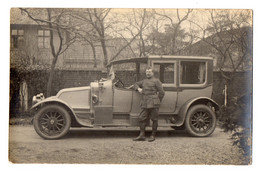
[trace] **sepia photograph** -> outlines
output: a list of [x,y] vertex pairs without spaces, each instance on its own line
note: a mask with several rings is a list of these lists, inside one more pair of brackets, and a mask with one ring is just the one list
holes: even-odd
[[9,124],[8,153],[9,164],[83,164],[150,165],[238,165],[248,166],[252,165],[253,98],[253,9],[238,9],[156,8],[37,8],[11,7],[10,12],[10,41]]

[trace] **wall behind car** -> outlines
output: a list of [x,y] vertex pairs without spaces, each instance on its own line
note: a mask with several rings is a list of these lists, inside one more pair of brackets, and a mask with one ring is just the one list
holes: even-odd
[[[22,114],[27,114],[29,110],[24,110],[20,109],[20,98],[19,94],[20,84],[26,82],[28,87],[28,108],[32,107],[31,106],[31,101],[33,96],[39,93],[46,95],[47,82],[49,73],[45,70],[38,70],[27,72],[20,73],[15,70],[11,68],[10,75],[10,117],[16,117]],[[63,70],[55,71],[55,78],[54,76],[52,95],[57,95],[58,91],[64,88],[76,87],[87,86],[92,82],[98,80],[102,78],[107,78],[107,73],[100,70],[92,71],[94,70],[84,71]],[[237,98],[252,92],[252,73],[248,71],[249,72],[237,72],[235,75],[233,85],[235,86],[229,98]],[[224,103],[224,96],[223,91],[225,87],[225,82],[222,77],[220,72],[214,72],[213,85],[213,93],[212,97],[218,104],[223,105]],[[134,83],[134,75],[132,71],[117,71],[117,75],[125,84],[125,86],[129,86],[130,84]]]

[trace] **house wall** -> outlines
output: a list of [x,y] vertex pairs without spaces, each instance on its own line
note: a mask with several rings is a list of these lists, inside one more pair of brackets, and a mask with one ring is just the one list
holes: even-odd
[[[11,51],[11,65],[14,64],[19,63],[23,64],[24,60],[24,58],[28,58],[28,64],[37,66],[38,65],[50,65],[51,63],[52,56],[50,48],[39,48],[38,45],[38,32],[41,28],[37,25],[11,25],[11,30],[16,29],[24,30],[23,41],[23,45],[18,48],[11,48],[10,53]],[[55,43],[53,44],[57,47],[57,36],[58,38],[57,34],[54,34],[54,39]],[[60,65],[61,63],[62,62],[58,61],[57,65]],[[63,55],[59,57],[63,59]]]
[[[20,25],[12,24],[10,30],[15,29],[20,29],[25,31],[23,36],[24,44],[17,49],[11,48],[10,51],[10,56],[11,66],[19,64],[20,65],[24,65],[26,58],[26,64],[24,67],[29,65],[35,68],[40,67],[50,67],[51,63],[53,57],[51,52],[51,48],[38,48],[38,30],[43,29],[37,25]],[[94,57],[92,49],[90,45],[79,43],[81,42],[75,42],[66,49],[65,52],[60,55],[56,64],[56,68],[65,69],[75,70],[82,69],[93,69],[94,65]],[[101,69],[104,68],[103,63],[103,56],[102,49],[100,45],[96,44],[95,51],[96,49],[96,56],[97,68]],[[57,33],[54,33],[54,45],[57,52],[57,48],[58,49],[60,41]],[[67,34],[63,33],[63,43],[65,43],[68,36]]]

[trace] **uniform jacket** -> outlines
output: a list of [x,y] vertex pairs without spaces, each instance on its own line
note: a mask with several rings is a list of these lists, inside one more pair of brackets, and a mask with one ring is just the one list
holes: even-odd
[[162,84],[159,79],[152,77],[153,78],[148,78],[143,80],[136,83],[135,82],[134,89],[137,90],[138,88],[142,88],[142,99],[140,104],[141,108],[158,108],[160,107],[160,103],[162,100],[165,94],[164,90],[163,89]]

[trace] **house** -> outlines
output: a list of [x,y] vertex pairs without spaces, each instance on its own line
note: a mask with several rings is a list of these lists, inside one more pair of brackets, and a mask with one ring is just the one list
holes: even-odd
[[[36,91],[42,92],[47,88],[43,85],[39,86],[43,89],[31,89],[37,80],[46,84],[45,80],[48,74],[47,70],[50,68],[52,60],[52,56],[50,48],[50,30],[45,26],[40,26],[27,18],[22,18],[23,20],[11,18],[10,31],[10,95],[10,111],[19,112],[26,112],[30,106],[30,100]],[[102,71],[103,67],[102,58],[103,60],[101,48],[96,46],[96,51],[97,61],[94,61],[91,49],[89,45],[83,45],[79,43],[75,43],[68,48],[65,52],[60,55],[56,65],[56,69],[63,70],[64,72],[68,72],[82,70],[89,70]],[[58,38],[57,33],[54,33],[54,45],[57,46]],[[40,78],[34,74],[40,72],[43,73]],[[63,33],[64,40],[67,40],[67,34]],[[94,62],[98,63],[94,69]],[[73,77],[78,77],[73,75],[67,74]],[[59,87],[55,90],[61,89]],[[74,80],[72,77],[70,80]],[[32,80],[36,81],[32,82]]]
[[232,72],[236,67],[236,71],[244,71],[251,70],[253,65],[252,54],[252,39],[253,41],[252,32],[253,32],[251,27],[243,27],[239,29],[224,30],[216,34],[208,36],[189,46],[183,51],[182,50],[182,55],[206,56],[213,57],[214,61],[214,67],[215,71],[219,71],[220,67],[223,71]]
[[[37,23],[21,13],[20,9],[11,9],[10,34],[10,111],[14,113],[19,112],[25,112],[29,109],[33,95],[41,92],[45,93],[49,71],[53,57],[50,46],[50,31],[47,26],[37,24]],[[88,85],[92,81],[97,80],[107,75],[106,70],[102,48],[99,42],[95,42],[92,46],[86,42],[78,40],[69,45],[59,57],[56,64],[52,95],[56,94],[60,89],[64,88]],[[108,40],[106,41],[108,58],[112,58],[126,42],[124,39],[120,38],[115,39],[108,36]],[[130,57],[134,55],[128,46],[127,48],[116,57]],[[68,32],[63,31],[62,36],[64,43],[70,40],[71,36]],[[57,49],[59,45],[59,37],[57,32],[54,32],[54,45]],[[93,52],[93,45],[95,49],[95,56]]]

